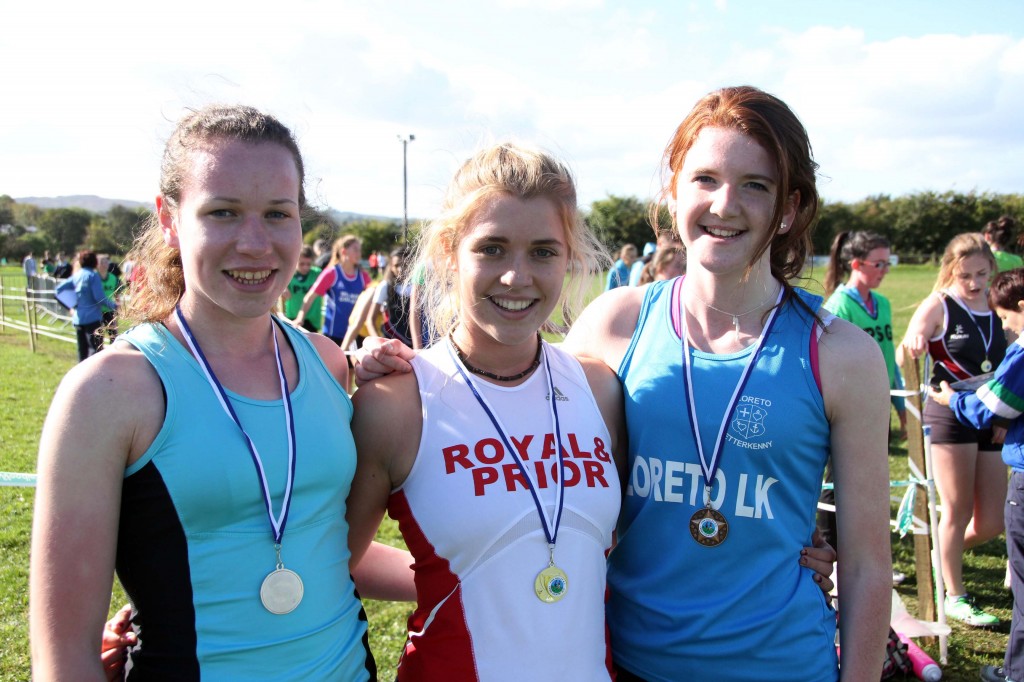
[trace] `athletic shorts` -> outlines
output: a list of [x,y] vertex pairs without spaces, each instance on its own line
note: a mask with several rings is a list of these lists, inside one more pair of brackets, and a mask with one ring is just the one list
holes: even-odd
[[955,416],[950,408],[929,399],[925,403],[923,422],[931,427],[930,439],[933,444],[977,444],[980,451],[1001,451],[1002,445],[993,443],[991,428],[979,430],[961,423]]

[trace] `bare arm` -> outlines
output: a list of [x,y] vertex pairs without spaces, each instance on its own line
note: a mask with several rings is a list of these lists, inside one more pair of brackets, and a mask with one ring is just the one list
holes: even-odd
[[113,577],[122,482],[126,464],[146,451],[163,420],[163,401],[159,380],[139,352],[116,346],[69,371],[56,393],[42,433],[38,466],[39,479],[34,516],[30,576],[30,631],[34,679],[106,680],[98,652],[109,605]]
[[358,592],[362,598],[392,601],[417,601],[412,565],[413,561],[411,554],[406,550],[373,541],[367,549],[360,563],[353,568],[352,573]]
[[841,681],[877,678],[878,661],[882,659],[890,616],[891,562],[889,539],[889,508],[887,438],[889,418],[888,379],[880,349],[870,337],[843,320],[834,320],[820,341],[821,372],[826,413],[830,424],[838,525],[843,541],[843,557],[839,563],[840,607]]
[[932,294],[922,302],[913,315],[904,338],[897,350],[897,363],[902,365],[904,352],[908,353],[914,358],[918,358],[924,355],[927,351],[929,339],[935,337],[942,329],[944,313],[943,305],[938,295]]
[[347,331],[341,346],[342,350],[349,350],[364,326],[374,306],[373,302],[374,292],[376,287],[371,287],[360,293],[349,318]]
[[415,376],[410,374],[396,374],[360,388],[353,397],[355,410],[352,427],[358,457],[357,468],[347,503],[347,518],[349,525],[349,543],[354,576],[360,583],[361,594],[366,597],[415,600],[415,591],[408,552],[398,556],[399,550],[371,543],[383,517],[391,491],[404,481],[415,460],[422,426],[419,394]]

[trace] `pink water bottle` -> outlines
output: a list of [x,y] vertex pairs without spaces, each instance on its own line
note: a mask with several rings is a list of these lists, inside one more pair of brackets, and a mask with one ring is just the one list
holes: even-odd
[[941,669],[935,661],[909,638],[901,633],[897,633],[900,640],[908,647],[907,655],[911,662],[914,674],[921,680],[925,682],[939,682],[942,677],[942,673]]

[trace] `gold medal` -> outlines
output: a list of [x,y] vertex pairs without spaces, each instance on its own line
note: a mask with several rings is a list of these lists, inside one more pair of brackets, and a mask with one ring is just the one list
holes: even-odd
[[719,512],[711,507],[706,507],[699,510],[692,515],[689,525],[690,532],[694,540],[701,545],[709,547],[715,547],[723,543],[728,535],[729,527],[727,519]]
[[540,572],[535,579],[535,593],[540,600],[546,603],[553,603],[562,599],[567,591],[568,585],[567,577],[564,571],[552,564]]
[[304,588],[301,578],[294,572],[280,566],[268,574],[261,585],[260,594],[261,602],[267,610],[276,615],[281,615],[289,613],[295,609],[301,601],[304,593]]
[[992,371],[993,366],[991,361],[986,358],[980,365],[981,370],[986,373]]

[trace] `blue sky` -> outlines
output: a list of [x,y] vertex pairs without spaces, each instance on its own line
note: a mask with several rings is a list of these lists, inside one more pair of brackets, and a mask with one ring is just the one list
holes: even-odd
[[1024,192],[1024,3],[1014,0],[963,2],[930,1],[722,0],[715,2],[603,2],[599,0],[457,0],[369,2],[302,0],[287,3],[180,0],[162,5],[114,0],[96,6],[45,1],[8,6],[0,46],[7,93],[0,108],[0,192],[17,197],[86,194],[147,201],[155,194],[161,145],[184,108],[214,101],[248,103],[272,111],[295,129],[305,154],[312,198],[340,210],[399,216],[402,209],[402,150],[398,134],[416,134],[409,148],[409,209],[412,216],[432,216],[450,174],[477,146],[506,138],[542,145],[568,161],[578,175],[581,204],[612,194],[648,197],[656,191],[660,154],[672,131],[696,99],[715,87],[749,82],[786,99],[808,128],[821,171],[820,189],[825,199],[853,201],[866,196],[932,190]]

